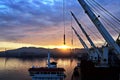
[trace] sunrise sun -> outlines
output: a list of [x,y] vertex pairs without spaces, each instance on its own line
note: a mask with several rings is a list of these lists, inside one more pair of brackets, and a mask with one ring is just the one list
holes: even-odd
[[64,45],[56,47],[60,49],[66,50],[70,48],[70,46]]

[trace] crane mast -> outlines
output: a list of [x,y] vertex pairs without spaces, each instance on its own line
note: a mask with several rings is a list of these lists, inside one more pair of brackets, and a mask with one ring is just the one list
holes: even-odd
[[73,13],[71,11],[71,14],[79,26],[82,31],[83,32],[90,43],[91,45],[97,53],[99,56],[100,57],[102,57],[102,55],[96,47],[93,42],[90,38],[86,32],[83,28],[82,26],[77,19]]
[[92,11],[88,5],[84,0],[78,0],[78,1],[82,7],[85,11],[85,12],[89,17],[96,27],[101,34],[107,42],[113,49],[114,47],[114,50],[120,60],[120,48],[116,43],[112,37],[108,32],[103,25]]
[[88,46],[86,44],[77,32],[72,26],[72,28],[73,30],[81,43],[86,50],[87,50],[88,54],[90,53],[89,50]]

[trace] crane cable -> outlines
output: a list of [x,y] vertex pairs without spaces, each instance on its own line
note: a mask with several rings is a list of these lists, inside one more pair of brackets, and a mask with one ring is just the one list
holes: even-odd
[[[113,20],[119,25],[120,25],[120,20],[116,17],[113,15],[108,11],[100,5],[100,4],[93,0],[94,4],[96,4],[99,9],[103,11],[106,15],[110,16],[112,19]],[[106,18],[106,22],[107,21],[110,23],[112,23],[108,26],[112,25],[111,26],[118,34],[120,29],[118,28],[117,27],[115,24],[115,22],[114,24],[112,20],[111,22],[110,20]],[[115,30],[114,26],[115,27],[118,29]],[[105,17],[104,15],[103,17]],[[112,26],[113,26],[114,27],[112,27]],[[117,30],[118,30],[118,31],[117,32]]]
[[[95,33],[93,34],[93,39],[94,39],[94,41],[96,41],[96,39],[95,39],[96,37],[105,43],[105,40],[103,39],[102,36],[99,34],[99,32],[93,32],[93,30],[91,30],[91,28],[87,27],[89,31],[90,30],[90,32]],[[88,0],[86,0],[90,7],[90,8],[93,12],[95,12],[95,14],[99,16],[98,13],[96,12],[96,10],[94,10],[95,8]],[[95,43],[100,44],[98,42]],[[93,8],[94,8],[94,9]],[[101,43],[100,43],[101,44]]]
[[[104,41],[101,37],[103,36],[100,36],[96,35],[100,33],[98,32],[94,32],[91,28],[84,24],[82,25],[85,26],[88,30],[89,35],[90,33],[89,37],[90,35],[94,41],[98,44],[101,44],[96,41],[96,36],[97,38],[97,39],[101,40],[103,43]],[[83,21],[82,23],[84,23]],[[91,34],[92,32],[92,36]]]
[[72,15],[71,17],[71,44],[73,47],[73,35],[72,24]]
[[112,17],[117,21],[118,21],[118,24],[120,24],[120,19],[119,19],[116,17],[111,13],[104,8],[97,2],[95,0],[91,0],[94,2],[105,11]]
[[[116,32],[119,33],[119,31],[120,29],[119,28],[117,28],[117,26],[111,21],[109,19],[108,20],[106,16],[101,13],[102,10],[106,15],[110,16],[112,18],[112,20],[114,20],[116,22],[115,19],[113,19],[113,17],[112,17],[109,14],[107,10],[103,8],[100,4],[99,5],[94,2],[94,3],[92,1],[91,2],[87,1],[89,3],[89,5],[91,5],[93,11],[96,12],[97,15],[99,14],[102,15],[104,18],[100,17],[100,18],[102,18],[112,29],[115,30]],[[97,11],[101,10],[99,13]],[[99,8],[98,10],[97,8]],[[93,5],[93,4],[95,4]],[[95,5],[97,5],[95,6]],[[119,23],[117,22],[119,24]],[[110,24],[110,23],[112,23]],[[97,6],[97,7],[96,6]],[[102,7],[102,8],[101,8]],[[106,10],[106,11],[105,10]],[[112,15],[112,14],[111,14]],[[104,18],[105,18],[105,19]],[[115,28],[116,27],[116,28]],[[116,28],[117,28],[117,29]]]
[[[97,6],[100,7],[101,9],[103,9],[102,11],[106,12],[106,14],[112,18],[112,20],[114,20],[117,24],[120,25],[120,19],[119,19],[116,17],[111,13],[101,6],[98,2],[95,1],[95,0],[92,0]],[[117,27],[117,25],[114,24],[111,20],[111,24],[113,25],[113,27],[112,27],[115,31],[117,31],[118,34],[119,34],[118,37],[119,37],[120,34],[120,32],[119,32],[120,30],[118,27],[117,30],[115,30],[114,26],[116,26]],[[110,21],[108,20],[110,22]],[[117,39],[119,39],[117,38]],[[107,22],[107,21],[106,21]],[[118,30],[118,31],[117,30]]]
[[65,0],[63,0],[63,20],[64,32],[63,38],[64,42],[63,40],[64,44],[65,45],[66,45],[66,41],[65,30]]
[[[99,13],[100,15],[102,15],[104,18],[101,17],[99,16],[100,18],[102,18],[104,21],[106,21],[104,22],[105,25],[105,22],[106,22],[107,25],[109,25],[113,30],[116,31],[118,34],[120,29],[116,27],[117,29],[114,28],[114,26],[117,26],[103,15],[102,13],[100,14],[100,12]],[[94,5],[91,2],[87,1],[88,3],[91,6],[91,10],[94,11],[96,15],[97,14],[98,15],[98,12],[97,11],[100,11],[95,7],[95,5]],[[103,9],[99,8],[99,6],[96,4],[99,9],[102,10],[103,12],[105,12]],[[108,14],[107,14],[108,15]],[[104,19],[105,18],[105,19]],[[110,23],[111,23],[111,24]],[[108,28],[109,28],[109,27]]]

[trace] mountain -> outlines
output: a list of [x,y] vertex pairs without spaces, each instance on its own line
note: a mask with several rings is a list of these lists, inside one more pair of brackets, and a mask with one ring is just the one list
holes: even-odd
[[[31,58],[36,57],[47,57],[47,53],[50,52],[52,57],[72,57],[70,56],[74,57],[78,56],[81,52],[82,55],[82,53],[86,53],[84,49],[77,49],[71,50],[71,49],[64,50],[55,48],[56,49],[49,49],[43,48],[29,47],[23,47],[21,48],[12,50],[8,50],[6,51],[0,52],[0,57],[14,57],[25,58],[29,58],[33,57]],[[72,51],[73,51],[75,52],[73,53]]]

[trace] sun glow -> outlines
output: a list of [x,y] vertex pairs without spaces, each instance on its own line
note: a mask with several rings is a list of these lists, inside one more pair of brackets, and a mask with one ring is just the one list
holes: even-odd
[[60,46],[57,47],[57,48],[65,50],[70,48],[70,46],[64,45]]
[[73,47],[66,45],[37,45],[29,44],[25,43],[27,44],[23,43],[19,43],[9,42],[0,42],[1,46],[0,44],[0,51],[4,51],[5,49],[8,50],[15,49],[23,47],[33,47],[42,48],[40,47],[45,48],[53,49],[56,48],[61,49],[63,51],[69,51],[69,49],[73,48]]

